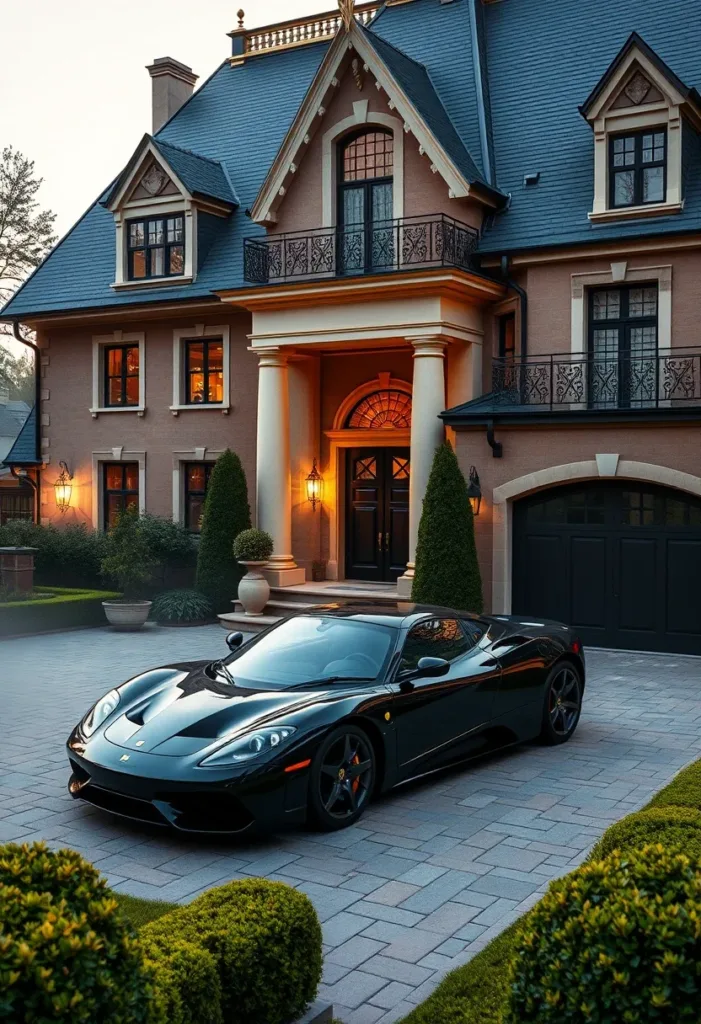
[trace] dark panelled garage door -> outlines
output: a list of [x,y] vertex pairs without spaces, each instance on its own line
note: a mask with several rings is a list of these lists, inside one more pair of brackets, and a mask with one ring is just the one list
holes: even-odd
[[569,486],[541,492],[518,502],[514,508],[513,554],[513,613],[563,620],[578,628],[585,643],[594,646],[701,654],[701,500],[680,492],[632,482],[622,483],[612,481]]

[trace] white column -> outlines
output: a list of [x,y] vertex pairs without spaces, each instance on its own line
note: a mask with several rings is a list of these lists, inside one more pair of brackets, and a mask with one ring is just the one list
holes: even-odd
[[445,410],[445,341],[437,337],[416,339],[413,343],[414,349],[414,368],[412,410],[410,499],[409,522],[409,562],[405,574],[398,579],[397,588],[401,597],[410,597],[413,583],[418,533],[424,497],[436,449],[444,440],[444,426],[438,415]]
[[259,372],[257,443],[257,526],[271,535],[274,543],[273,554],[264,572],[271,586],[290,586],[305,582],[305,571],[297,567],[292,555],[291,532],[291,497],[288,372],[287,357],[280,349],[260,350]]

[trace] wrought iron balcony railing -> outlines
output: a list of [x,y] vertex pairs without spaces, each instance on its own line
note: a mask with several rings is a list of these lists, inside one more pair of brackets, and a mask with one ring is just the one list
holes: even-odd
[[441,214],[375,223],[371,226],[359,225],[320,229],[304,233],[293,233],[247,238],[244,242],[244,275],[247,282],[257,284],[280,283],[303,279],[328,278],[415,269],[446,267],[472,269],[479,236],[475,229]]
[[530,357],[524,360],[494,359],[492,369],[492,388],[495,401],[506,407],[524,407],[555,410],[593,410],[701,407],[701,348],[682,347],[661,350],[594,355],[555,354],[547,357]]

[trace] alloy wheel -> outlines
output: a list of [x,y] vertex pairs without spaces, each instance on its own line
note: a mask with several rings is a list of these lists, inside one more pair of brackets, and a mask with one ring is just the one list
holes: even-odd
[[550,721],[554,733],[560,736],[568,736],[573,730],[578,720],[581,708],[581,694],[579,678],[575,670],[564,665],[551,682],[549,704]]
[[355,814],[368,800],[374,777],[373,753],[366,739],[352,730],[338,737],[325,753],[320,769],[319,778],[319,797],[325,812],[335,819],[340,820]]

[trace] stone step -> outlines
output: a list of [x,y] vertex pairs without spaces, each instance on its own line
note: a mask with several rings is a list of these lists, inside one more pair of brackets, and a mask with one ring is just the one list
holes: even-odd
[[[277,600],[270,600],[267,604],[264,611],[266,615],[271,614],[282,616],[297,613],[317,607],[319,603],[307,603],[291,601]],[[243,611],[242,603],[238,600],[234,600],[235,611]]]
[[241,631],[247,633],[258,633],[281,620],[282,615],[266,614],[255,616],[249,616],[242,612],[237,611],[218,615],[219,623],[221,627],[229,631]]
[[281,588],[277,587],[271,588],[272,600],[307,604],[310,600],[317,604],[339,603],[344,604],[349,602],[362,601],[373,603],[396,603],[400,598],[396,590],[385,590],[369,588],[363,588],[362,584],[356,586],[351,583],[338,585],[331,583],[322,584],[307,583],[297,586]]

